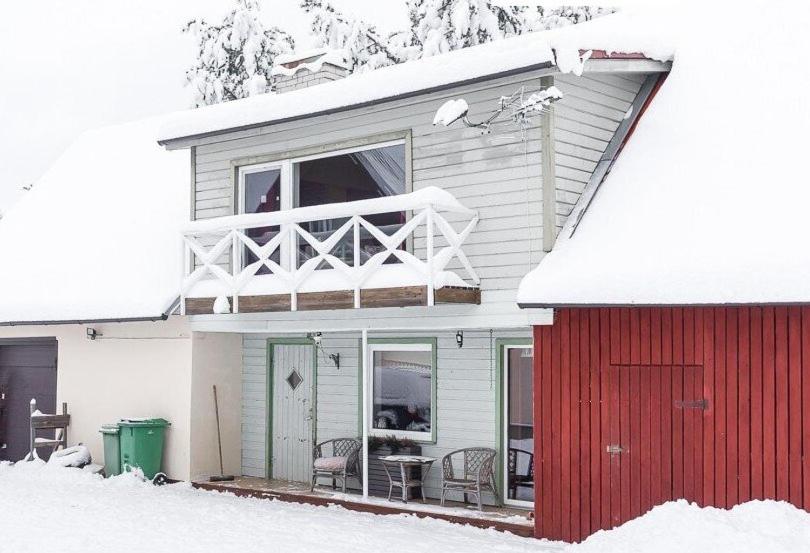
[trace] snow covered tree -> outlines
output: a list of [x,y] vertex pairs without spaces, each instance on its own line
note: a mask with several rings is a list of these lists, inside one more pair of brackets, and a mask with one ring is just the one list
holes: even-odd
[[536,30],[548,29],[588,20],[613,10],[600,8],[563,6],[550,9],[541,7],[499,6],[488,0],[407,0],[410,28],[387,34],[380,33],[376,27],[361,19],[341,12],[326,0],[302,0],[301,8],[311,16],[311,32],[319,46],[345,50],[352,71],[362,71],[442,53]]
[[351,72],[368,70],[405,61],[404,42],[395,35],[381,34],[376,27],[358,18],[341,12],[326,0],[303,0],[300,5],[305,12],[311,16],[311,32],[318,46],[334,49],[343,50]]
[[524,32],[546,30],[584,22],[613,12],[614,8],[607,8],[588,6],[561,6],[554,8],[546,8],[540,6],[532,8],[519,8],[519,16],[522,21],[521,25]]
[[483,43],[521,33],[523,22],[520,8],[506,8],[495,6],[488,0],[409,0],[409,15],[411,23],[412,44],[421,50],[421,58]]
[[186,72],[187,80],[194,90],[196,106],[219,103],[270,91],[269,79],[274,57],[280,54],[291,52],[294,46],[293,40],[287,33],[276,27],[266,27],[259,18],[259,0],[236,0],[236,7],[217,24],[210,24],[203,20],[191,20],[183,30],[195,36],[198,47],[196,64]]

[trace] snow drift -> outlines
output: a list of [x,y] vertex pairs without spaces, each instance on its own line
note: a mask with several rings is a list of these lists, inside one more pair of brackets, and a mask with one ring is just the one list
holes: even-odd
[[701,508],[684,500],[660,505],[644,515],[610,531],[601,531],[593,535],[580,544],[568,547],[566,551],[573,553],[679,553],[685,552],[740,553],[796,553],[810,551],[810,513],[800,510],[786,502],[764,501],[753,501],[725,510],[714,508]]
[[52,551],[63,553],[141,552],[148,551],[155,553],[185,551],[227,553],[251,550],[314,553],[327,546],[334,553],[388,550],[397,551],[411,550],[417,542],[420,550],[445,552],[496,551],[503,553],[555,552],[578,553],[680,553],[684,551],[722,553],[805,553],[810,550],[810,514],[783,502],[756,501],[725,510],[698,507],[681,501],[660,506],[643,516],[613,530],[599,532],[582,543],[571,545],[527,538],[408,515],[381,516],[347,511],[339,507],[320,507],[246,498],[192,489],[188,483],[156,487],[128,473],[107,480],[79,469],[56,468],[39,461],[14,465],[0,462],[0,549],[17,553]]

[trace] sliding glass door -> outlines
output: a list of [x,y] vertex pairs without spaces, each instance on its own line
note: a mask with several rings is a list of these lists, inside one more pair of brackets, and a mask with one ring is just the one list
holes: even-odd
[[532,507],[534,500],[534,431],[533,408],[533,385],[532,370],[533,350],[531,346],[510,345],[503,348],[503,437],[504,499],[507,504]]
[[[263,164],[240,168],[240,175],[239,212],[248,214],[276,212],[282,210],[282,189],[284,168],[282,164]],[[253,239],[260,247],[271,240],[279,231],[278,225],[258,228],[251,228],[246,230],[247,236]],[[246,266],[257,261],[255,254],[245,247],[242,252],[242,267]],[[281,253],[279,249],[270,257],[276,264],[281,262]],[[266,274],[271,271],[263,265],[256,274]]]

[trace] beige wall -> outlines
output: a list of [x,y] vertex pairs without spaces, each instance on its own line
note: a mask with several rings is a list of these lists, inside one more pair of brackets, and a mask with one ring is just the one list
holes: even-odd
[[242,352],[242,337],[238,334],[194,333],[192,338],[193,356],[190,413],[191,424],[190,459],[190,472],[192,479],[202,478],[220,472],[212,385],[216,385],[219,405],[224,470],[226,474],[241,474],[241,411],[242,391],[241,374]]
[[[90,448],[95,462],[103,462],[102,440],[98,430],[102,424],[115,422],[123,416],[162,417],[173,423],[167,434],[164,469],[171,478],[188,479],[190,475],[190,419],[192,352],[192,341],[187,319],[173,316],[168,321],[106,324],[0,327],[0,338],[52,336],[58,339],[57,403],[67,402],[72,417],[68,435],[71,443],[82,442]],[[91,326],[102,334],[96,341],[86,339],[86,326]]]

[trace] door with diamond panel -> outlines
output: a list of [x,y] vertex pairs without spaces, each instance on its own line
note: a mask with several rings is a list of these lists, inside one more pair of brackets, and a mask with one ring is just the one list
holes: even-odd
[[311,471],[315,409],[314,399],[315,367],[314,345],[308,344],[274,344],[270,343],[271,352],[270,363],[272,374],[271,420],[272,438],[270,456],[270,466],[268,472],[273,478],[295,482],[308,482],[311,477]]

